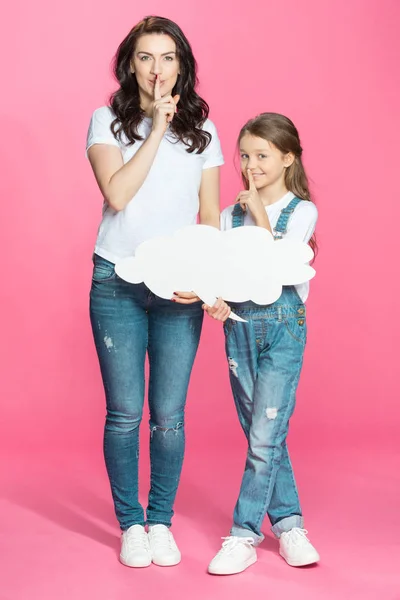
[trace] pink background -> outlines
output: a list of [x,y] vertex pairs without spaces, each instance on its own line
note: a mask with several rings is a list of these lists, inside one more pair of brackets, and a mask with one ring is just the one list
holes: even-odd
[[[347,518],[342,534],[353,536],[372,519],[398,516],[398,494],[399,369],[397,301],[399,269],[398,221],[399,50],[398,33],[400,6],[396,0],[376,0],[216,2],[152,1],[141,5],[123,0],[74,2],[59,6],[47,0],[31,3],[16,1],[7,5],[8,21],[0,38],[2,60],[1,169],[0,187],[2,202],[0,233],[3,248],[1,354],[2,377],[0,443],[7,460],[3,462],[6,484],[3,516],[41,540],[41,526],[31,525],[42,505],[42,517],[78,536],[86,529],[83,522],[61,519],[53,503],[42,500],[56,480],[65,495],[70,488],[62,474],[71,474],[77,499],[83,495],[77,473],[88,483],[97,481],[110,531],[118,536],[101,459],[101,438],[105,410],[102,387],[88,319],[91,255],[101,211],[101,198],[84,153],[86,131],[92,111],[104,103],[115,86],[108,67],[118,45],[133,24],[147,14],[159,14],[177,21],[188,36],[199,64],[200,91],[211,107],[210,116],[218,127],[226,162],[222,170],[221,207],[231,203],[241,187],[234,158],[237,133],[247,119],[264,110],[281,112],[292,118],[301,133],[306,165],[320,216],[317,230],[320,248],[309,303],[309,332],[306,358],[289,441],[308,513],[327,556],[331,547],[325,523]],[[207,320],[191,383],[187,415],[188,448],[179,506],[195,505],[192,521],[209,518],[217,499],[224,516],[207,532],[212,544],[199,561],[202,571],[218,546],[218,536],[226,534],[244,459],[244,446],[231,399],[220,325]],[[398,580],[390,569],[365,584],[359,596],[375,598],[385,588],[389,600]],[[104,556],[104,564],[117,571],[112,590],[133,573],[119,570],[113,553]],[[43,587],[39,564],[30,598],[55,594]],[[11,578],[4,599],[26,598],[17,581]],[[10,553],[9,577],[19,573],[7,539],[4,550]],[[143,426],[143,470],[146,474],[147,428],[145,415]],[[79,584],[71,597],[84,598],[84,570]],[[321,587],[348,580],[332,574],[331,583],[321,577]],[[379,537],[375,551],[378,555],[388,543]],[[207,579],[207,595],[220,588]],[[250,584],[264,585],[263,572]],[[47,539],[52,543],[59,534],[52,530]],[[81,553],[94,555],[89,545]],[[26,518],[16,512],[18,503]],[[359,568],[367,569],[363,556]]]

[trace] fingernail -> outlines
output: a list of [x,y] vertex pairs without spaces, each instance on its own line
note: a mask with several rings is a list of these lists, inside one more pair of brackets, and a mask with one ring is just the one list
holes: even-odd
[[172,302],[176,302],[176,299],[172,298],[171,300]]

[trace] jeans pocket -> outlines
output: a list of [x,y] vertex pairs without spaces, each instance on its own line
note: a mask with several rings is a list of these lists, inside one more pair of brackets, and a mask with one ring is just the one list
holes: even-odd
[[93,269],[92,280],[99,283],[104,282],[111,280],[116,276],[114,264],[100,257],[96,256],[94,258],[94,265]]
[[284,320],[285,325],[288,332],[292,338],[303,346],[306,344],[307,332],[306,320],[304,315],[298,317],[296,316],[290,317],[286,317]]

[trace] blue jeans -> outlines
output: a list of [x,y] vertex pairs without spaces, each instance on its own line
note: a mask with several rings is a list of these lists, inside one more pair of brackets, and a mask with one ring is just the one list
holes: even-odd
[[[123,531],[135,524],[164,524],[170,527],[173,514],[173,507],[181,472],[184,453],[184,411],[189,380],[201,333],[203,314],[200,301],[190,305],[183,305],[156,297],[144,284],[130,284],[117,277],[113,264],[95,254],[90,301],[90,318],[105,391],[107,410],[104,438],[104,455],[117,517]],[[146,516],[138,498],[139,427],[142,418],[145,390],[145,361],[147,351],[150,368],[148,397],[150,414],[150,447],[151,479]]]
[[260,529],[267,513],[277,537],[294,527],[303,527],[303,520],[295,481],[286,441],[290,419],[295,405],[295,397],[302,365],[306,338],[306,310],[294,287],[284,287],[280,299],[269,306],[260,306],[250,302],[237,304],[231,302],[232,310],[249,322],[243,323],[228,319],[224,325],[231,386],[240,422],[248,441],[247,458],[239,496],[234,512],[234,523],[230,533],[235,536],[252,537],[257,545],[264,539]]

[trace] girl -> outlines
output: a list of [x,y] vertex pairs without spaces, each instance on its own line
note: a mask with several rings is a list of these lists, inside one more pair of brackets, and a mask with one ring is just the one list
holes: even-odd
[[[263,540],[261,529],[265,514],[270,518],[273,533],[279,538],[280,554],[292,566],[301,566],[318,562],[318,553],[307,538],[294,477],[286,443],[289,423],[295,404],[295,396],[301,370],[306,339],[306,311],[304,303],[308,295],[309,284],[284,287],[280,298],[272,305],[262,306],[250,302],[225,304],[220,301],[212,308],[203,306],[213,318],[225,321],[224,328],[231,386],[240,422],[248,441],[247,459],[238,500],[234,512],[233,525],[229,537],[225,538],[221,549],[209,565],[208,572],[214,574],[233,574],[243,571],[257,560],[255,547]],[[236,205],[226,208],[221,215],[221,226],[223,230],[242,225],[255,225],[266,228],[278,239],[284,237],[309,243],[315,251],[316,245],[314,234],[317,218],[317,209],[311,201],[307,178],[301,159],[302,151],[298,133],[293,123],[286,117],[273,113],[265,113],[249,121],[241,130],[238,141],[243,179],[247,189],[238,195]],[[248,321],[244,323],[227,319],[230,309]]]
[[[170,302],[157,297],[143,284],[133,285],[117,278],[114,267],[117,260],[133,254],[139,243],[156,236],[168,235],[180,228],[195,223],[199,211],[201,223],[219,227],[219,166],[224,163],[215,126],[208,118],[208,105],[196,92],[196,64],[189,42],[176,24],[162,17],[147,17],[135,26],[121,44],[116,54],[114,71],[120,86],[111,98],[110,105],[97,109],[92,116],[87,139],[87,153],[104,201],[103,216],[96,241],[90,303],[91,323],[102,375],[107,405],[104,441],[104,455],[117,517],[122,531],[121,562],[129,567],[145,567],[152,563],[165,566],[178,564],[182,557],[169,529],[184,455],[184,411],[189,379],[201,332],[203,313],[199,299],[193,294],[178,293]],[[138,469],[139,427],[142,417],[145,388],[144,373],[146,351],[150,362],[149,399],[151,440],[150,445],[151,478],[146,517],[138,498]]]

